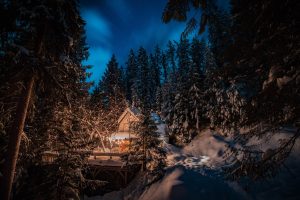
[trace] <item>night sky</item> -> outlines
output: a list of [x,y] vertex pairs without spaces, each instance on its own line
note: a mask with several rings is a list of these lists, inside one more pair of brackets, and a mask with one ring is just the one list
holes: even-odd
[[119,62],[119,64],[124,66],[131,47],[136,50],[142,45],[148,52],[152,51],[155,45],[157,44],[164,47],[169,40],[179,40],[181,32],[184,31],[185,23],[173,22],[166,24],[162,23],[161,16],[167,0],[93,0],[82,0],[81,5],[81,14],[86,23],[87,42],[89,46],[90,58],[83,63],[94,66],[91,70],[93,74],[90,80],[94,81],[97,83],[101,77],[112,54],[115,54]]

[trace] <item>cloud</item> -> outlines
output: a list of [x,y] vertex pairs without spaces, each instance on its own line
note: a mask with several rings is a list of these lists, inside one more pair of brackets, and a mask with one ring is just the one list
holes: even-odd
[[174,40],[178,41],[185,27],[185,23],[174,23],[164,24],[159,22],[161,21],[156,20],[152,19],[154,20],[149,20],[144,28],[137,31],[132,31],[130,37],[131,44],[133,48],[137,48],[141,46],[145,47],[148,51],[152,51],[155,45],[159,45],[161,48],[165,48],[169,40],[173,41]]
[[88,41],[88,43],[92,43],[91,42],[95,45],[108,46],[110,45],[109,40],[110,40],[112,35],[111,28],[107,20],[103,17],[102,17],[98,11],[91,9],[81,9],[81,14],[83,18],[87,23],[85,27]]
[[99,47],[92,47],[89,49],[90,55],[88,59],[88,60],[83,62],[83,65],[92,65],[92,68],[87,71],[92,73],[92,74],[88,81],[93,81],[97,84],[100,79],[106,68],[107,63],[111,57],[112,55],[112,54],[109,50]]
[[112,0],[107,2],[109,7],[114,13],[116,15],[123,21],[128,21],[128,19],[131,15],[131,9],[129,5],[127,3],[129,2],[125,0]]
[[87,42],[89,46],[89,52],[90,56],[87,60],[83,62],[83,65],[90,65],[93,67],[87,71],[92,73],[92,74],[87,81],[94,81],[96,85],[102,76],[104,71],[105,71],[106,65],[112,54],[111,51],[111,46],[112,32],[110,24],[100,13],[99,11],[91,7],[87,8],[81,8],[81,14],[84,20],[87,22],[85,27],[87,38]]

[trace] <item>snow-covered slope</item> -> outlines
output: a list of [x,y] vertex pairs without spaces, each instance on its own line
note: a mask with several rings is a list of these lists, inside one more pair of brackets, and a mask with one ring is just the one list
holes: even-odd
[[207,165],[211,166],[209,167],[214,167],[219,166],[224,163],[223,162],[224,160],[223,155],[227,148],[226,145],[232,142],[230,138],[225,138],[218,134],[209,130],[205,130],[202,132],[183,149],[183,153],[193,155],[194,157],[198,157],[205,156],[208,160]]
[[[182,199],[186,200],[201,199],[292,199],[300,199],[300,191],[298,188],[300,184],[300,140],[298,138],[292,151],[278,174],[273,178],[267,180],[255,182],[251,182],[247,185],[236,182],[225,180],[222,176],[222,167],[226,162],[223,156],[228,144],[235,145],[230,137],[224,137],[216,133],[209,130],[205,130],[198,135],[191,143],[182,149],[180,149],[168,144],[165,145],[168,152],[168,163],[169,167],[165,176],[162,180],[154,184],[144,192],[140,199],[145,200],[159,199],[164,200]],[[278,147],[280,140],[289,138],[293,133],[283,130],[279,132],[268,134],[261,138],[254,138],[246,144],[261,150],[266,151]]]
[[198,135],[189,145],[182,149],[180,149],[169,144],[165,144],[167,151],[167,159],[168,167],[167,172],[163,179],[147,188],[141,196],[139,200],[178,200],[182,199],[187,200],[210,199],[247,199],[247,195],[238,187],[232,187],[233,184],[231,184],[223,180],[219,171],[214,169],[217,164],[223,161],[222,155],[226,148],[227,141],[207,130]]
[[245,197],[235,191],[227,184],[223,181],[219,179],[203,175],[193,170],[185,168],[184,166],[176,166],[169,169],[165,176],[161,181],[154,184],[144,192],[140,199],[141,200],[180,200],[217,199],[241,199]]
[[[300,192],[299,188],[300,182],[300,140],[298,138],[292,151],[279,173],[273,178],[263,181],[255,182],[245,185],[244,183],[228,181],[223,176],[222,167],[227,162],[223,156],[227,145],[238,145],[233,143],[231,138],[222,136],[210,130],[205,130],[198,135],[191,143],[182,149],[166,143],[164,144],[167,151],[167,171],[164,177],[159,181],[146,188],[145,179],[139,177],[125,189],[120,191],[115,192],[93,199],[130,199],[134,200],[138,199],[143,200],[173,200],[220,199],[288,199],[292,200],[300,199]],[[282,130],[281,132],[273,133],[261,138],[254,138],[246,144],[264,151],[268,151],[278,146],[278,141],[288,138],[292,135],[291,131]]]

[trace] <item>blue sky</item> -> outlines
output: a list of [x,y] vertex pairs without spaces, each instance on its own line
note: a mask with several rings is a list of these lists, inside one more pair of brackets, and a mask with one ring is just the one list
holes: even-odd
[[172,22],[168,24],[163,24],[161,18],[163,10],[167,1],[165,0],[82,0],[80,9],[82,17],[86,22],[86,28],[87,42],[89,46],[89,51],[90,55],[88,59],[84,64],[88,64],[93,66],[91,70],[92,74],[90,80],[97,83],[101,77],[112,54],[115,54],[121,66],[125,64],[130,48],[136,50],[141,46],[145,47],[148,52],[152,51],[155,45],[165,46],[168,40],[179,40],[181,32],[184,30],[185,24],[177,22]]
[[[92,65],[92,75],[89,81],[93,81],[97,83],[100,79],[112,54],[115,54],[118,60],[119,64],[124,66],[130,49],[132,48],[136,51],[142,45],[149,53],[153,50],[156,44],[163,48],[164,48],[169,40],[179,40],[181,34],[185,27],[185,23],[173,21],[167,24],[161,22],[162,13],[167,2],[167,0],[80,0],[80,11],[83,18],[86,22],[86,28],[87,42],[89,46],[90,57],[82,64]],[[218,5],[228,10],[229,8],[228,0],[216,0]]]

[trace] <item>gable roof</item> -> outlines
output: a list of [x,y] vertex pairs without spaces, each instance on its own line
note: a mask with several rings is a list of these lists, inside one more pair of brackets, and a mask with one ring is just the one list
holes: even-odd
[[137,120],[139,120],[138,116],[141,115],[141,111],[138,109],[134,107],[129,107],[125,109],[125,110],[119,118],[118,121],[118,123],[120,123],[126,115],[128,113],[129,113]]

